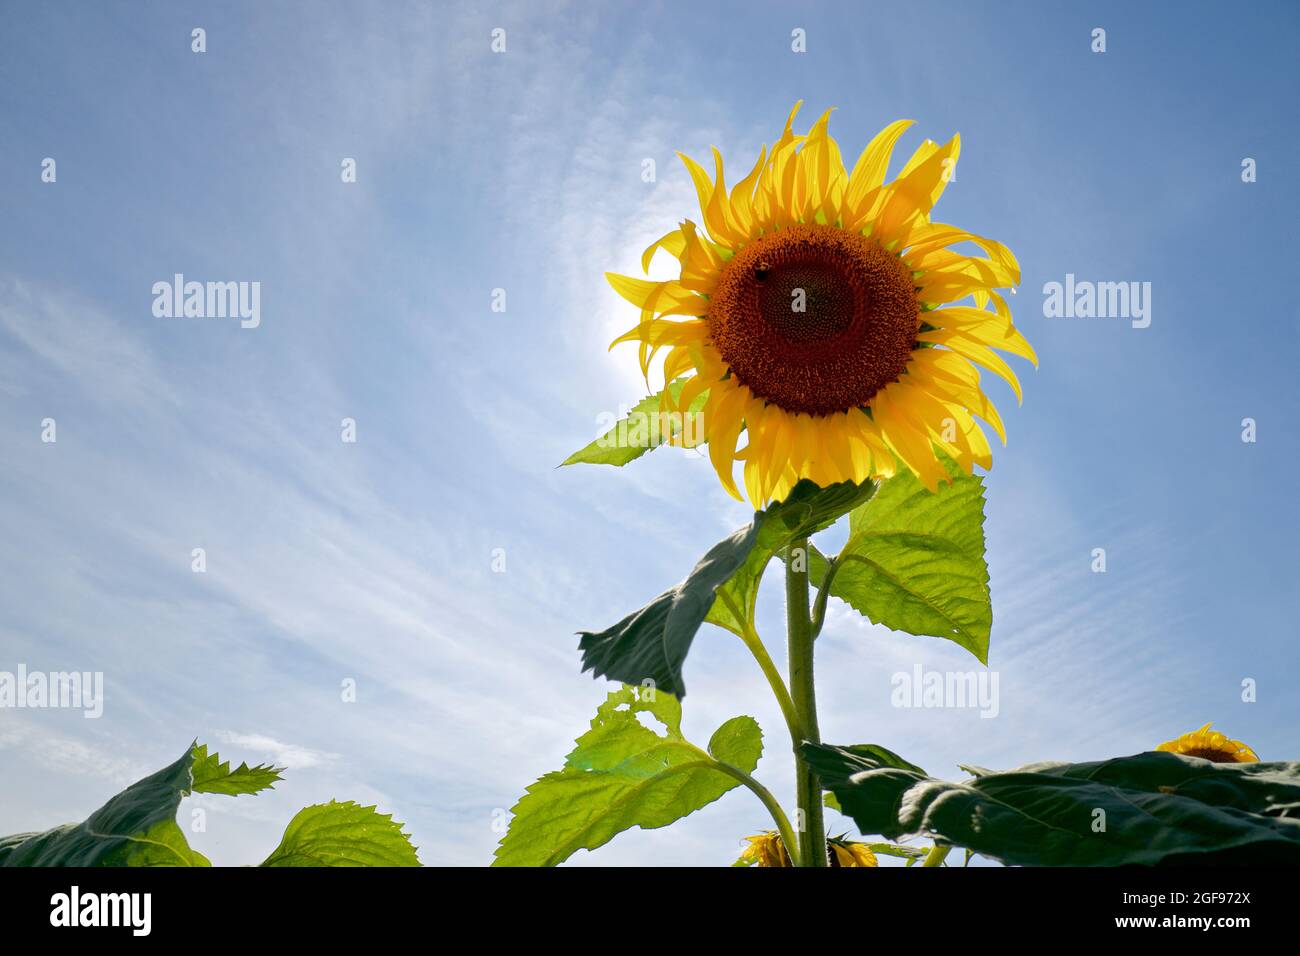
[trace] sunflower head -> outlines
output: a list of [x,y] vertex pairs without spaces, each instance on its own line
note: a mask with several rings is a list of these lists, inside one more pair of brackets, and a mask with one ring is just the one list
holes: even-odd
[[[991,466],[991,447],[974,417],[979,416],[1006,441],[1001,418],[980,387],[979,365],[1006,379],[1020,398],[1019,382],[996,348],[1036,361],[1034,351],[1012,324],[1010,311],[1000,291],[1019,282],[1019,266],[1007,247],[959,228],[931,221],[931,210],[951,178],[959,151],[958,136],[943,145],[926,140],[891,181],[884,181],[894,145],[911,121],[897,121],[878,133],[848,172],[824,114],[805,135],[792,132],[797,103],[776,145],[762,151],[748,175],[728,191],[721,155],[714,149],[714,175],[683,155],[699,198],[702,227],[688,219],[651,245],[641,259],[644,270],[660,249],[677,258],[679,275],[664,282],[607,274],[615,290],[641,309],[641,321],[613,343],[636,341],[644,374],[663,348],[665,381],[686,380],[676,396],[664,389],[661,411],[682,413],[703,397],[703,441],[725,489],[740,499],[733,469],[742,461],[745,492],[756,508],[783,497],[804,477],[820,485],[888,477],[901,467],[914,471],[931,490],[949,477],[937,454],[943,452],[967,470]],[[953,251],[967,243],[984,255]]]
[[[779,833],[775,831],[766,831],[746,838],[748,845],[736,862],[736,866],[783,867],[793,866]],[[876,867],[878,862],[870,846],[841,837],[828,837],[828,865],[832,867]]]
[[831,867],[878,867],[877,857],[868,845],[859,842],[848,840],[843,836],[828,839],[828,847],[829,863]]
[[780,867],[792,867],[792,862],[780,836],[776,831],[766,831],[746,838],[748,844],[735,864],[739,866]]
[[1259,758],[1252,748],[1240,741],[1230,739],[1224,734],[1211,730],[1211,724],[1207,723],[1202,728],[1182,735],[1174,739],[1163,743],[1156,747],[1156,751],[1171,752],[1205,759],[1218,763],[1249,763],[1258,762]]

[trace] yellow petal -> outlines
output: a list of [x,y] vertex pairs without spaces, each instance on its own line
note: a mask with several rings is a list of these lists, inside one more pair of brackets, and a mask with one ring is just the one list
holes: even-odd
[[862,151],[850,174],[845,203],[850,210],[857,210],[868,193],[882,185],[893,149],[901,135],[913,124],[914,120],[898,120],[881,130]]
[[918,334],[917,340],[942,345],[972,362],[988,369],[1006,380],[1016,394],[1018,402],[1023,401],[1021,386],[1015,373],[1005,361],[989,348],[970,338],[950,330],[937,330]]
[[736,444],[744,423],[742,414],[746,403],[746,390],[738,387],[730,380],[723,380],[710,390],[710,396],[705,409],[706,427],[709,437],[709,454],[711,462],[723,485],[730,495],[738,500],[744,500],[734,480],[734,468]]
[[910,424],[907,419],[894,404],[891,397],[892,385],[878,393],[872,400],[872,410],[883,439],[898,458],[917,475],[918,479],[932,492],[936,490],[939,482],[947,478],[947,473],[938,462],[928,437]]
[[843,414],[825,416],[821,421],[824,437],[824,447],[829,458],[835,481],[854,481],[855,470],[848,426],[848,416]]
[[989,346],[1018,355],[1038,365],[1036,353],[1030,344],[1017,329],[995,313],[968,307],[954,306],[925,313],[924,319],[927,324],[960,332]]
[[686,167],[696,190],[700,211],[707,228],[709,228],[709,208],[713,193],[713,184],[705,170],[694,160],[683,153],[677,152],[678,156]]
[[677,346],[703,340],[707,334],[707,323],[702,320],[682,322],[660,319],[640,323],[613,341],[610,348],[628,341],[641,341],[656,347],[664,345]]
[[[987,421],[995,430],[1005,445],[1006,439],[1005,426],[993,402],[983,393],[978,384],[978,373],[962,358],[954,353],[934,349],[917,351],[908,369],[907,379],[916,379],[922,386],[941,400],[957,404]],[[953,374],[935,361],[937,357],[949,356],[965,370],[974,374],[974,383]]]
[[[887,248],[903,243],[909,229],[915,224],[924,225],[929,213],[951,174],[950,170],[960,147],[959,137],[955,136],[943,147],[922,148],[913,159],[915,165],[907,169],[884,190],[886,197],[882,208],[871,224],[872,235]],[[922,155],[923,159],[916,163],[917,156]]]
[[649,246],[644,252],[641,260],[643,271],[648,272],[655,252],[660,249],[667,251],[680,261],[685,248],[685,238],[679,228],[667,233]]
[[753,202],[753,195],[759,175],[766,162],[767,148],[764,146],[756,163],[750,173],[733,188],[731,194],[731,207],[737,226],[747,236],[754,229]]
[[636,306],[653,310],[661,314],[704,315],[707,309],[707,301],[674,281],[659,282],[635,278],[607,272],[605,276],[616,292]]

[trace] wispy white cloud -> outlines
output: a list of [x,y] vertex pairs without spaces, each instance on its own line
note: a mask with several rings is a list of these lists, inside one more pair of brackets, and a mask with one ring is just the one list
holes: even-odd
[[339,759],[339,755],[320,751],[298,745],[283,742],[262,734],[249,734],[218,730],[215,735],[221,741],[256,754],[268,756],[273,764],[290,771],[311,768]]
[[161,407],[174,409],[180,405],[179,393],[163,385],[152,353],[131,337],[123,336],[118,326],[94,300],[9,275],[0,275],[0,331],[10,340],[12,352],[22,357],[23,375],[7,379],[7,386],[15,396],[23,386],[29,394],[33,381],[131,406],[136,414]]

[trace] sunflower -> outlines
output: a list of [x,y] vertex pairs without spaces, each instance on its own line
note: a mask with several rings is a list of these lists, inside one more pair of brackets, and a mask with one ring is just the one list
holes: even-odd
[[[974,415],[991,425],[1005,444],[1004,424],[980,385],[979,365],[1008,380],[1019,401],[1022,391],[1014,373],[995,348],[1038,362],[1032,347],[1014,327],[1000,288],[1014,287],[1020,276],[1017,260],[1004,245],[929,218],[958,158],[959,136],[942,145],[926,140],[893,180],[884,182],[893,146],[912,121],[899,120],[878,133],[847,173],[837,143],[828,133],[829,110],[802,136],[792,132],[797,102],[776,145],[763,149],[748,175],[728,191],[718,150],[713,179],[697,162],[682,156],[697,191],[704,229],[688,219],[647,248],[641,262],[648,275],[653,255],[665,250],[681,264],[677,279],[653,281],[607,273],[614,290],[642,310],[639,324],[611,344],[637,341],[644,376],[658,350],[664,349],[665,384],[682,379],[682,387],[662,390],[660,412],[684,414],[702,398],[702,428],[693,436],[674,436],[674,444],[708,444],[710,459],[728,493],[741,500],[733,470],[742,461],[745,492],[756,508],[783,498],[802,477],[821,485],[893,476],[899,468],[911,469],[931,491],[950,477],[936,452],[941,451],[967,471],[991,466],[991,448]],[[985,255],[967,255],[950,248],[967,242]]]
[[[775,831],[767,831],[747,838],[748,845],[734,865],[738,866],[781,867],[790,867],[792,863],[779,834]],[[832,867],[878,867],[877,858],[868,845],[849,840],[842,837],[828,837],[828,864]]]
[[751,866],[756,864],[760,867],[792,867],[792,862],[780,836],[776,831],[766,831],[746,838],[748,844],[734,865],[739,866]]
[[1260,761],[1253,749],[1240,741],[1229,739],[1226,735],[1211,730],[1211,724],[1208,723],[1196,731],[1187,733],[1159,745],[1156,750],[1203,758],[1218,763],[1251,763]]
[[878,867],[878,861],[873,851],[865,844],[840,838],[828,838],[829,859],[831,867]]

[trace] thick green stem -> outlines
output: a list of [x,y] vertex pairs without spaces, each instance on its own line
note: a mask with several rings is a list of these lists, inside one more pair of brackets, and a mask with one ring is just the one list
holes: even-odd
[[[809,601],[808,544],[806,536],[792,540],[787,550],[785,565],[789,672],[789,688],[804,742],[820,743],[816,706],[813,659],[813,633]],[[817,777],[803,758],[798,740],[794,752],[800,827],[800,854],[804,866],[828,866],[823,816],[822,791]]]

